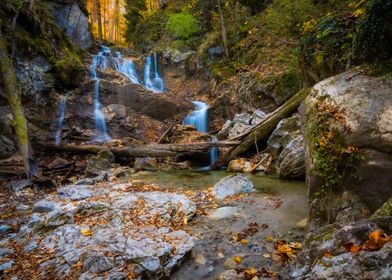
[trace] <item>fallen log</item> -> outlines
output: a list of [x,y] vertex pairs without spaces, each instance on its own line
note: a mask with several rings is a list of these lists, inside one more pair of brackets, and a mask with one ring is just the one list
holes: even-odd
[[236,140],[243,139],[239,145],[235,147],[230,151],[222,156],[215,164],[213,164],[212,168],[219,168],[228,163],[233,159],[242,153],[246,151],[251,147],[260,141],[266,140],[271,134],[280,120],[289,116],[298,108],[300,104],[309,93],[310,89],[306,88],[301,90],[281,106],[271,113],[260,123],[252,127],[244,133],[234,139]]
[[203,152],[208,152],[211,147],[233,147],[241,143],[238,141],[219,141],[215,142],[182,143],[162,144],[151,144],[126,147],[117,147],[93,145],[71,145],[73,144],[63,145],[41,144],[41,147],[47,150],[58,152],[85,153],[90,154],[97,154],[102,151],[111,151],[115,156],[136,157],[173,157],[181,154],[188,155]]

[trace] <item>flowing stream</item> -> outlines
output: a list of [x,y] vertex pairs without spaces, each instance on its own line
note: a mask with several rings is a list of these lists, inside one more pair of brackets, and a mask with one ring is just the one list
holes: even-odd
[[[162,93],[164,90],[164,86],[163,79],[160,77],[158,69],[158,62],[157,55],[155,52],[153,55],[147,56],[144,71],[144,80],[146,88],[156,93]],[[153,70],[153,73],[151,73],[151,70]],[[151,76],[153,76],[153,79],[151,79]],[[153,59],[153,64],[152,61],[152,57]]]

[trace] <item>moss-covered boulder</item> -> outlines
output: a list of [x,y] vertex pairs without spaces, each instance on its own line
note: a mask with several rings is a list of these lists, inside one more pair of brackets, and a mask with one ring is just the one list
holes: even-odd
[[58,74],[63,84],[68,87],[76,87],[80,85],[83,81],[84,77],[84,66],[77,55],[70,53],[68,55],[64,56],[56,62],[55,67]]
[[[364,69],[355,69],[325,80],[314,86],[311,93],[301,106],[302,121],[305,128],[305,134],[307,181],[311,203],[315,200],[332,194],[338,197],[346,190],[353,192],[372,214],[392,195],[392,102],[392,79],[390,73],[378,78],[367,75]],[[334,222],[337,218],[330,204],[326,204],[311,209],[309,224],[311,228],[316,228],[325,224]],[[319,212],[314,216],[312,210]],[[316,217],[325,217],[320,220]]]

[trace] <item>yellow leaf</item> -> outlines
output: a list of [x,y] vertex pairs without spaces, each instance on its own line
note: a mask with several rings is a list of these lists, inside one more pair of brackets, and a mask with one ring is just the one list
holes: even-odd
[[239,256],[234,256],[232,259],[235,263],[240,264],[242,262],[242,258]]
[[266,236],[265,239],[266,241],[271,242],[273,239],[273,237],[271,236]]
[[250,242],[246,239],[241,239],[240,243],[244,245],[246,245]]
[[88,229],[82,229],[81,232],[84,236],[89,236],[93,235],[94,232]]
[[183,219],[183,224],[186,225],[187,225],[188,221],[186,215]]

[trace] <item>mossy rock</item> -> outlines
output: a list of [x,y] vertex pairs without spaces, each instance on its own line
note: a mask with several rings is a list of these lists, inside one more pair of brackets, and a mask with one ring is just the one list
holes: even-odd
[[55,68],[58,75],[63,84],[67,87],[73,88],[79,86],[83,80],[85,71],[84,70],[84,66],[76,54],[71,54],[70,55],[61,57],[63,58],[59,60],[55,63]]
[[384,217],[388,216],[392,216],[392,196],[388,201],[383,204],[372,216],[372,218]]

